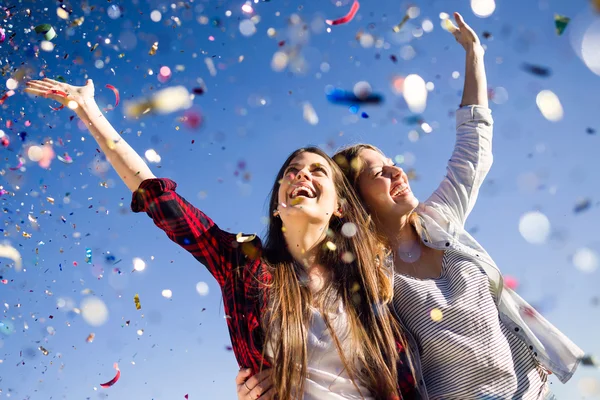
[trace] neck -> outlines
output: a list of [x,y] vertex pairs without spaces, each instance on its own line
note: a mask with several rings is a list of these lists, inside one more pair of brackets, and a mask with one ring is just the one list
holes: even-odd
[[325,236],[328,224],[322,222],[314,224],[310,222],[302,223],[290,223],[284,226],[284,234],[288,248],[293,258],[302,265],[310,272],[311,268],[315,266],[316,256],[319,250],[318,246]]
[[420,245],[420,239],[415,228],[409,221],[409,215],[404,215],[399,218],[386,218],[384,222],[378,221],[379,229],[386,239],[389,247],[394,253],[404,253],[414,251],[414,249]]

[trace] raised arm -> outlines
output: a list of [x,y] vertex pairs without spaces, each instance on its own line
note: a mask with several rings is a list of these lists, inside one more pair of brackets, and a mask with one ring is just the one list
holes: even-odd
[[465,221],[475,204],[481,184],[491,167],[493,159],[492,152],[492,132],[493,121],[488,107],[487,82],[484,65],[484,50],[475,32],[464,21],[460,14],[454,13],[455,19],[458,25],[448,24],[448,30],[452,32],[458,43],[462,45],[466,52],[466,58],[465,79],[461,106],[456,115],[456,125],[457,137],[454,150],[448,164],[446,176],[438,188],[425,203],[434,203],[444,206],[460,225],[464,226]]
[[122,138],[105,117],[95,101],[94,96],[94,85],[92,80],[88,80],[85,86],[76,86],[46,78],[42,80],[34,80],[27,82],[26,92],[38,96],[52,99],[74,110],[78,117],[83,121],[110,163],[123,181],[132,192],[136,190],[143,180],[154,178],[153,173],[140,155]]
[[75,86],[45,78],[47,79],[29,81],[25,90],[28,93],[54,100],[74,110],[85,124],[112,166],[129,189],[133,192],[131,207],[133,212],[144,212],[150,216],[155,224],[166,233],[169,238],[189,252],[199,261],[205,265],[222,287],[232,276],[232,269],[241,262],[244,255],[256,255],[261,242],[251,236],[237,238],[234,234],[221,230],[208,216],[188,202],[176,192],[176,183],[171,180],[156,178],[140,155],[121,137],[104,116],[94,99],[94,86],[92,81],[88,80],[85,86]]

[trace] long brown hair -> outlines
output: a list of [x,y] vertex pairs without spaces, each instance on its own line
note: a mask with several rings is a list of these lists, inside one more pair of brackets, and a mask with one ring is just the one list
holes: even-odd
[[[268,312],[262,323],[266,339],[273,349],[273,379],[279,399],[286,400],[294,396],[301,399],[304,393],[304,383],[307,376],[307,332],[311,320],[310,305],[317,304],[333,338],[343,363],[355,385],[360,382],[377,398],[388,398],[399,395],[397,388],[397,371],[398,351],[396,345],[399,328],[389,314],[387,304],[392,298],[393,288],[387,272],[384,268],[377,239],[372,232],[373,226],[354,191],[338,166],[326,153],[314,146],[295,150],[287,159],[279,171],[272,189],[269,205],[270,219],[265,242],[263,256],[273,273]],[[304,152],[311,152],[324,158],[331,168],[339,203],[343,205],[343,217],[332,216],[327,234],[320,246],[314,262],[330,269],[330,277],[322,291],[315,295],[311,293],[306,283],[306,273],[303,266],[295,262],[287,248],[281,219],[271,215],[277,209],[279,184],[287,167],[294,158]],[[349,339],[352,352],[349,361],[327,317],[327,311],[331,311],[340,300],[347,314]],[[341,228],[348,221],[356,226],[356,234],[350,238],[342,234]],[[325,246],[327,241],[332,242],[335,246]]]
[[[359,177],[363,169],[363,163],[359,156],[361,151],[367,149],[375,151],[385,156],[385,154],[378,148],[369,144],[360,143],[340,149],[333,157],[333,159],[343,172],[347,179],[353,187],[362,204],[367,211],[370,211],[363,197],[358,183]],[[427,235],[422,226],[421,218],[414,210],[410,215],[408,221],[415,229],[419,237]],[[376,234],[381,244],[388,245],[388,238],[377,228],[377,224],[374,224]]]

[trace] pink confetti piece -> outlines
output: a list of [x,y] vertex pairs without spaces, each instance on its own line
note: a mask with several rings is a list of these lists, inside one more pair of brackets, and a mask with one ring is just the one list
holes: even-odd
[[326,23],[333,26],[347,23],[351,21],[356,15],[360,7],[358,0],[355,0],[351,7],[350,11],[344,16],[335,20],[326,20]]
[[19,155],[18,158],[19,162],[17,166],[13,167],[9,167],[9,170],[14,171],[16,171],[20,169],[23,165],[23,160]]
[[115,95],[116,99],[116,101],[114,107],[118,106],[120,99],[120,97],[118,89],[113,86],[114,85],[106,84],[105,87],[113,91]]
[[120,378],[121,374],[117,363],[114,363],[113,368],[115,368],[117,372],[116,373],[115,377],[109,381],[105,383],[100,384],[101,387],[103,388],[107,388],[113,386]]

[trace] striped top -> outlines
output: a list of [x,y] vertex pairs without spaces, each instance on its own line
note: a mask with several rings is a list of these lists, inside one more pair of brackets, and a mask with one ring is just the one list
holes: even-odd
[[447,249],[443,257],[442,272],[439,278],[422,280],[395,273],[394,284],[394,308],[411,334],[420,345],[422,370],[429,396],[432,400],[441,399],[446,400],[517,399],[530,400],[543,398],[547,390],[547,376],[525,344],[510,332],[500,320],[487,276],[477,263],[456,251]]

